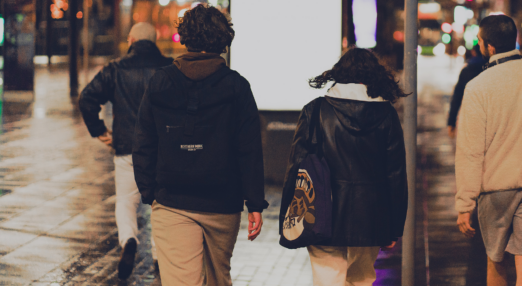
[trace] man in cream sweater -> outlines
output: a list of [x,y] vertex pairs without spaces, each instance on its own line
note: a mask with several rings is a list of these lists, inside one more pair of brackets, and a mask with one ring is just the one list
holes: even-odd
[[[459,213],[457,223],[461,232],[471,238],[476,232],[470,225],[470,214],[478,204],[479,223],[488,257],[487,285],[507,286],[504,253],[508,252],[515,255],[517,273],[522,270],[522,88],[522,58],[516,48],[517,30],[514,21],[505,15],[497,15],[484,18],[480,23],[479,42],[483,55],[489,58],[488,68],[466,85],[458,126],[456,162],[456,176],[457,182],[456,209]],[[522,285],[522,277],[517,277],[517,285]]]

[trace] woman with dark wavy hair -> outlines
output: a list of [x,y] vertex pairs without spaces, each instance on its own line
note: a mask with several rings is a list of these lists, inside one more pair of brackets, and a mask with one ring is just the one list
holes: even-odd
[[[308,247],[313,273],[314,286],[372,285],[377,277],[373,266],[380,249],[388,250],[393,248],[398,238],[402,236],[406,216],[408,191],[407,186],[404,139],[398,115],[391,103],[406,95],[399,87],[392,74],[382,65],[371,51],[358,48],[352,48],[345,53],[334,67],[309,81],[311,87],[322,88],[329,82],[334,82],[326,96],[314,100],[303,108],[294,137],[281,204],[280,227],[282,227],[286,212],[294,195],[295,181],[291,182],[289,178],[299,169],[299,165],[307,153],[307,141],[309,137],[322,136],[322,140],[314,139],[322,143],[323,155],[330,169],[332,197],[332,232],[330,238]],[[315,136],[310,134],[309,128],[312,112],[319,103],[319,130]]]
[[144,203],[152,205],[151,219],[153,236],[156,243],[162,285],[183,286],[209,286],[231,286],[230,261],[239,230],[241,215],[245,204],[248,209],[248,239],[253,240],[259,235],[263,224],[261,213],[269,205],[264,199],[264,186],[263,163],[259,113],[248,81],[236,72],[229,69],[221,55],[232,42],[234,35],[230,19],[214,7],[199,5],[185,13],[178,26],[181,42],[186,45],[189,52],[176,58],[173,65],[161,69],[151,78],[140,107],[135,132],[133,155],[135,178]]

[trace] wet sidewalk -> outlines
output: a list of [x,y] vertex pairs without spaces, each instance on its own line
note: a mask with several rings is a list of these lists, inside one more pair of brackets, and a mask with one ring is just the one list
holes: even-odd
[[[149,213],[142,209],[139,216],[140,241],[135,269],[128,281],[119,281],[116,270],[121,249],[118,244],[114,212],[114,178],[113,153],[99,141],[90,137],[84,125],[75,101],[69,97],[67,69],[59,67],[37,68],[35,98],[33,103],[3,102],[0,141],[0,285],[160,285],[160,281],[154,274],[149,240],[150,232]],[[446,134],[445,121],[451,93],[462,65],[434,58],[419,58],[419,125],[418,188],[416,215],[416,285],[485,285],[485,263],[480,255],[480,240],[470,241],[460,234],[455,224],[457,214],[454,210],[454,195],[455,189],[453,144]],[[312,285],[311,268],[306,250],[287,250],[278,245],[278,221],[280,190],[279,186],[267,186],[266,193],[271,206],[263,214],[265,222],[262,233],[253,243],[247,240],[246,213],[243,213],[241,228],[232,260],[232,276],[235,286]],[[373,285],[400,285],[401,265],[401,243],[391,252],[381,252],[376,263],[377,280]],[[96,71],[98,67],[91,71],[91,78]]]
[[[0,285],[160,285],[160,280],[154,274],[150,249],[150,232],[149,213],[142,209],[139,216],[140,241],[135,269],[128,281],[120,281],[117,277],[117,265],[121,249],[118,244],[114,213],[114,178],[113,153],[99,141],[90,137],[80,115],[75,99],[69,98],[67,70],[59,67],[37,68],[35,98],[33,103],[2,102],[3,119],[0,140]],[[311,267],[306,249],[288,250],[278,246],[278,222],[280,191],[279,186],[267,186],[266,195],[271,207],[263,213],[264,219],[263,233],[253,243],[247,240],[247,213],[243,213],[241,228],[232,260],[232,276],[235,286],[250,285],[312,285]],[[379,280],[374,285],[400,285],[400,246],[391,252],[381,254],[377,264]],[[98,67],[91,71],[91,79],[96,71]]]

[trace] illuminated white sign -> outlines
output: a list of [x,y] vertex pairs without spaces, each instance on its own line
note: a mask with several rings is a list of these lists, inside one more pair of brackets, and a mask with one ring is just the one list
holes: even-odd
[[322,0],[319,5],[317,0],[302,0],[297,6],[294,1],[267,0],[261,1],[253,0],[234,1],[231,12],[236,35],[231,47],[231,68],[237,71],[249,81],[259,109],[264,110],[299,110],[307,103],[313,99],[326,93],[326,89],[319,90],[310,88],[307,80],[331,69],[341,56],[342,0]]

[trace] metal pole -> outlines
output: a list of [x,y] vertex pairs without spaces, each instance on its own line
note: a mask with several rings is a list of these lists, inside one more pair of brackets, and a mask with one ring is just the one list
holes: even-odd
[[51,65],[52,49],[52,42],[53,44],[52,37],[52,26],[53,22],[52,15],[50,7],[52,3],[52,0],[46,0],[45,3],[46,3],[44,8],[46,12],[46,24],[47,22],[46,29],[46,54],[48,58],[48,64]]
[[78,40],[77,21],[77,17],[78,7],[77,0],[70,0],[69,3],[69,74],[70,82],[69,80],[70,90],[70,96],[78,96],[78,63],[77,65],[78,57]]
[[416,182],[416,161],[417,129],[417,61],[418,29],[417,25],[418,11],[418,0],[405,0],[405,34],[404,57],[404,86],[405,92],[412,94],[405,98],[404,113],[404,127],[408,183],[409,192],[408,201],[408,211],[403,238],[402,253],[402,286],[414,286],[414,278],[415,264],[414,260],[415,248],[415,204]]
[[88,72],[89,64],[89,28],[88,24],[89,10],[89,6],[88,4],[89,0],[83,0],[83,60],[84,80],[85,84],[87,84],[89,80]]

